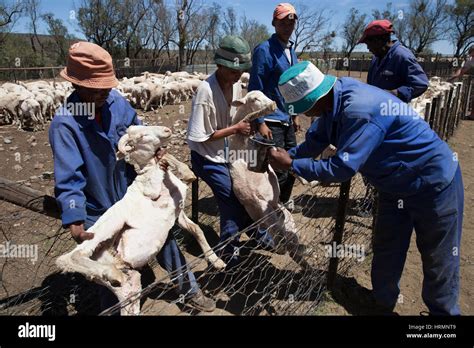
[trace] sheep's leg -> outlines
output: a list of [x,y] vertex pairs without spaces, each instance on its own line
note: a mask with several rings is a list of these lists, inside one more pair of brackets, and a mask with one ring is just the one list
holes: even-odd
[[110,264],[108,265],[94,261],[83,255],[77,250],[73,250],[72,252],[61,256],[56,260],[56,265],[64,272],[75,272],[83,274],[86,277],[93,280],[102,279],[107,280],[112,284],[120,285],[124,280],[124,274],[116,268],[114,264]]
[[189,167],[189,166],[175,158],[174,156],[168,153],[166,153],[163,157],[163,159],[167,161],[177,177],[181,180],[188,184],[196,180],[197,178]]
[[130,269],[128,270],[126,275],[127,279],[123,284],[120,290],[120,296],[117,295],[120,301],[127,300],[132,301],[126,305],[121,308],[121,315],[140,315],[140,294],[142,289],[141,282],[141,275],[138,271]]
[[70,253],[60,256],[57,261],[57,265],[63,270],[69,272],[78,272],[86,275],[92,278],[99,277],[104,277],[114,283],[122,283],[124,274],[112,265],[105,265],[90,259],[97,247],[102,243],[113,238],[116,234],[122,230],[125,224],[125,220],[122,212],[120,202],[118,202],[101,217],[88,231],[94,233],[94,238],[86,241],[79,245]]
[[191,233],[196,239],[198,243],[203,251],[206,258],[216,269],[224,269],[227,265],[219,258],[217,256],[211,248],[208,243],[201,228],[191,220],[187,217],[183,210],[181,210],[178,217],[178,222],[179,226],[185,229]]

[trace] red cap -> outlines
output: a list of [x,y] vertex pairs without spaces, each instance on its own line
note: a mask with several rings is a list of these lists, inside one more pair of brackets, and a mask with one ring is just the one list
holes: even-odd
[[282,3],[278,4],[274,11],[273,15],[273,19],[283,19],[288,16],[293,14],[294,18],[297,18],[296,11],[294,7],[289,3]]
[[384,19],[385,20],[375,20],[368,24],[368,25],[365,29],[362,37],[358,42],[358,44],[362,43],[366,42],[365,41],[368,37],[384,35],[385,34],[392,33],[393,31],[393,27],[392,23],[388,20]]

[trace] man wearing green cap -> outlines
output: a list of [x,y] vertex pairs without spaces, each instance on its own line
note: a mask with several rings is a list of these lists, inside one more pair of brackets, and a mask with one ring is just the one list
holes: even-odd
[[[233,101],[242,98],[242,89],[239,80],[243,72],[251,68],[251,57],[249,45],[244,39],[238,36],[226,36],[221,41],[214,58],[218,68],[216,72],[200,84],[192,103],[192,111],[188,125],[187,139],[191,152],[192,170],[209,185],[217,201],[220,213],[220,241],[230,240],[224,249],[222,257],[230,268],[239,262],[237,251],[239,247],[238,232],[244,229],[252,222],[245,209],[240,203],[233,192],[229,168],[229,154],[228,137],[237,133],[249,135],[251,131],[250,123],[242,121],[232,126],[232,119],[236,112],[236,107],[232,105]],[[256,238],[265,244],[271,240],[269,234],[263,230]]]
[[[290,112],[303,113],[309,116],[320,116],[311,126],[307,133],[305,142],[287,152],[282,149],[270,151],[269,160],[273,168],[287,169],[309,181],[344,182],[360,171],[379,192],[378,216],[376,221],[372,273],[373,295],[378,305],[387,310],[393,310],[400,292],[399,284],[410,242],[412,231],[416,231],[417,243],[422,259],[424,275],[422,297],[432,315],[459,315],[458,297],[459,293],[459,252],[462,228],[463,206],[463,186],[460,168],[457,157],[429,126],[413,109],[391,93],[350,78],[337,78],[322,74],[311,62],[302,62],[287,70],[279,79],[279,88],[285,99],[285,106]],[[314,160],[330,143],[338,148],[336,156],[323,160]]]

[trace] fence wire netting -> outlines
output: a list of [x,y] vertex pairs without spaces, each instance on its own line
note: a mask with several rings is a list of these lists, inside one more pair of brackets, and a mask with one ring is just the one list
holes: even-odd
[[[181,269],[169,274],[153,258],[142,271],[142,291],[129,299],[107,310],[101,314],[111,314],[140,296],[142,315],[152,315],[195,314],[196,312],[183,305],[185,293],[178,294],[175,280],[181,277],[186,283],[188,270],[193,272],[200,287],[206,295],[217,301],[216,314],[259,315],[313,314],[326,288],[328,265],[331,258],[327,246],[331,244],[333,238],[340,186],[335,184],[325,185],[311,183],[305,186],[298,183],[294,189],[295,202],[303,207],[303,212],[293,215],[300,244],[304,247],[304,259],[308,266],[303,267],[277,245],[278,253],[257,249],[251,232],[271,218],[267,216],[240,232],[241,247],[237,250],[241,261],[236,267],[224,271],[215,269],[207,263],[197,243],[189,233],[175,226],[172,231],[187,261],[187,269]],[[61,274],[54,263],[57,257],[73,249],[75,245],[68,230],[63,229],[59,220],[4,201],[0,201],[0,244],[6,253],[1,261],[0,313],[12,315],[54,315],[99,314],[100,302],[99,287],[79,274]],[[372,219],[369,206],[372,200],[366,189],[361,177],[355,177],[351,187],[344,239],[345,244],[365,245],[365,253],[370,246]],[[211,189],[200,180],[198,198],[199,224],[216,253],[227,244],[218,242],[219,214]],[[358,259],[350,258],[339,258],[339,274],[345,274]],[[13,191],[22,187],[35,188],[35,183],[23,181],[12,187]],[[186,212],[189,217],[192,213],[191,187],[187,196]],[[41,185],[52,188],[54,181],[48,180]],[[280,243],[286,243],[283,238]]]

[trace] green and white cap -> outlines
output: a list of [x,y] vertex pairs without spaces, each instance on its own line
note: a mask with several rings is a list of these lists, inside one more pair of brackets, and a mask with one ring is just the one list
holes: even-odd
[[285,101],[285,107],[288,112],[292,114],[296,114],[303,113],[311,109],[317,101],[329,93],[337,79],[335,76],[323,74],[315,65],[308,61],[303,61],[287,69],[281,76],[279,80],[279,89]]
[[231,69],[244,71],[250,69],[252,64],[251,61],[251,54],[249,45],[247,41],[241,37],[237,36],[230,35],[223,38],[220,43],[219,47],[216,51],[214,58],[215,63],[229,68]]

